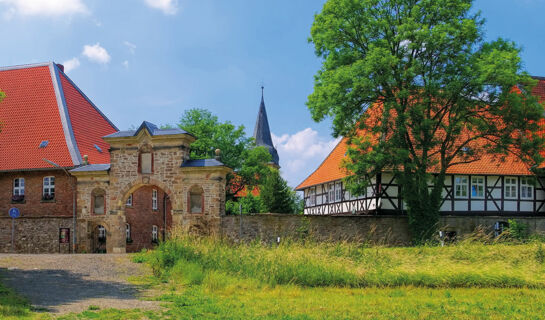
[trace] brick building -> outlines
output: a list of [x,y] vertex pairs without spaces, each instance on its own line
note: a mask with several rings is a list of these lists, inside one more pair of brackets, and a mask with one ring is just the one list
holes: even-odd
[[[162,130],[150,123],[144,121],[138,130],[119,131],[63,71],[63,66],[51,62],[0,68],[0,90],[7,94],[0,106],[0,211],[0,252],[69,252],[74,238],[79,252],[124,252],[153,247],[175,225],[189,232],[214,233],[219,232],[219,222],[225,199],[225,175],[230,171],[217,159],[189,160],[190,145],[196,138],[181,129]],[[14,248],[11,244],[12,222],[7,210],[14,207],[19,209],[21,217],[15,220]]]

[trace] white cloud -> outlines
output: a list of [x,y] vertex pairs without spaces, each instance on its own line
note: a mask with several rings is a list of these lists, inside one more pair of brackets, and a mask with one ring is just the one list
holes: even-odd
[[318,132],[308,127],[292,135],[286,134],[279,136],[272,134],[273,143],[279,154],[281,165],[281,170],[284,176],[288,181],[289,185],[294,187],[303,181],[310,173],[314,171],[337,144],[341,138],[333,139],[326,137],[319,137]]
[[127,70],[129,67],[129,62],[130,61],[126,60],[122,62],[122,64]]
[[89,10],[81,0],[0,0],[0,4],[3,4],[8,7],[7,11],[13,14],[17,13],[21,15],[32,16],[57,16],[77,14],[79,13],[84,14],[89,13]]
[[161,10],[164,14],[171,15],[173,15],[177,13],[178,9],[178,0],[145,0],[145,3],[152,8]]
[[111,59],[111,56],[110,56],[105,48],[101,47],[99,43],[94,44],[96,45],[85,45],[82,54],[87,57],[90,61],[98,63],[105,64],[109,63]]
[[123,43],[128,49],[131,54],[135,54],[136,45],[128,41],[124,41],[124,43]]
[[71,59],[63,62],[64,68],[64,72],[67,73],[79,67],[80,66],[80,62],[78,58],[76,57],[75,57]]

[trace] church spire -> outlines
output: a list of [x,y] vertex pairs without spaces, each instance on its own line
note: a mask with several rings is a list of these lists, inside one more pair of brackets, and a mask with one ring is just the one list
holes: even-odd
[[255,140],[257,146],[262,146],[268,148],[269,152],[272,157],[272,162],[275,166],[279,166],[279,159],[277,151],[274,147],[272,140],[268,120],[264,100],[264,86],[261,86],[262,91],[262,95],[256,123],[253,136]]

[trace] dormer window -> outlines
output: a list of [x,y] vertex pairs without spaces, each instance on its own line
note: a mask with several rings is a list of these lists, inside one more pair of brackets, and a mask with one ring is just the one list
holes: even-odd
[[43,148],[47,147],[48,143],[49,145],[49,140],[44,140],[39,144],[39,148]]

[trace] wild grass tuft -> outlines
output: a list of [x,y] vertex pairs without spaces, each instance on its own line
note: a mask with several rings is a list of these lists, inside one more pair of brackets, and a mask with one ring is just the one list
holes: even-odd
[[545,255],[540,243],[514,244],[501,243],[487,244],[471,239],[447,247],[427,246],[397,248],[379,247],[369,247],[349,242],[316,243],[308,241],[286,241],[278,245],[269,245],[256,242],[248,244],[236,244],[218,239],[181,236],[161,244],[155,251],[138,254],[135,258],[149,263],[157,276],[164,279],[176,279],[180,282],[195,284],[203,283],[210,288],[227,286],[229,281],[222,281],[222,277],[235,277],[255,280],[269,286],[289,284],[307,287],[387,287],[410,286],[436,288],[484,287],[513,288],[522,287],[545,288],[545,271],[542,265]]

